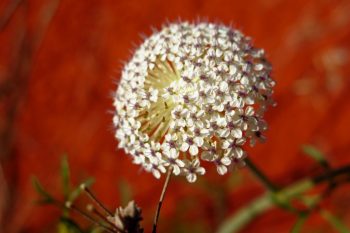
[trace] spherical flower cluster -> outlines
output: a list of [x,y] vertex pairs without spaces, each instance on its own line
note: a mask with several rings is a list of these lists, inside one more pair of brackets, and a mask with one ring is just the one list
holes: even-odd
[[204,161],[214,163],[219,174],[224,175],[229,168],[238,165],[243,165],[246,153],[242,147],[248,140],[252,146],[257,140],[262,141],[266,138],[262,134],[268,126],[263,119],[263,115],[268,105],[274,104],[271,98],[274,81],[270,78],[271,67],[265,58],[263,49],[254,48],[251,44],[250,39],[237,30],[221,25],[206,23],[193,24],[185,22],[165,26],[161,31],[154,34],[146,40],[136,51],[131,60],[124,68],[118,89],[115,94],[114,103],[116,110],[113,121],[116,128],[115,136],[119,141],[119,147],[124,149],[132,157],[135,164],[139,164],[158,178],[170,168],[174,175],[184,175],[190,183],[196,181],[198,175],[202,175],[206,172],[203,166]]

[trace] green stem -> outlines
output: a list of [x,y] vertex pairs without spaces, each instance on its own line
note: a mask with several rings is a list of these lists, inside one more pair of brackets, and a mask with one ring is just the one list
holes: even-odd
[[278,191],[278,187],[274,184],[269,179],[248,157],[247,159],[246,157],[245,162],[247,166],[250,170],[261,182],[269,191],[274,192]]
[[315,177],[302,180],[295,183],[275,193],[268,192],[259,197],[247,205],[243,207],[225,221],[223,223],[219,228],[218,233],[233,233],[238,232],[256,217],[260,215],[266,211],[276,206],[276,200],[283,202],[312,189],[317,185],[328,181],[334,178],[346,175],[349,176],[345,181],[349,181],[350,173],[350,165],[348,165],[334,170],[330,170],[324,174]]

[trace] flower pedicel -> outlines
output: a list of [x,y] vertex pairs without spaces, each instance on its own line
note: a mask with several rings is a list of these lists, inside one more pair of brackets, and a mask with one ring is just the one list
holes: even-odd
[[268,105],[273,104],[272,96],[274,83],[270,76],[271,66],[266,60],[263,49],[254,48],[251,44],[250,39],[237,30],[221,25],[206,23],[193,24],[185,22],[165,26],[161,31],[154,34],[146,40],[135,52],[131,60],[124,68],[120,82],[114,98],[114,105],[116,109],[113,121],[116,128],[115,136],[119,141],[119,146],[131,155],[135,164],[139,164],[158,178],[171,167],[174,175],[184,175],[190,183],[196,181],[198,175],[204,175],[205,169],[200,165],[205,161],[215,164],[218,173],[222,175],[226,173],[229,167],[244,163],[245,152],[242,147],[248,140],[252,146],[258,140],[264,140],[263,131],[267,130],[267,125],[263,119],[263,115]]

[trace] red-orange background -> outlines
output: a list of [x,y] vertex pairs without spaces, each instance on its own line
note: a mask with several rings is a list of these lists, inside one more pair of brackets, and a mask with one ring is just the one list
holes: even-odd
[[[315,165],[300,152],[300,145],[310,142],[324,151],[333,166],[349,163],[350,140],[349,133],[350,107],[349,103],[350,45],[350,1],[312,0],[205,1],[164,1],[92,0],[86,1],[52,0],[48,1],[32,0],[5,0],[0,3],[0,81],[1,89],[0,102],[1,158],[0,183],[0,223],[4,232],[54,232],[58,212],[55,208],[37,207],[33,203],[37,196],[32,187],[30,177],[35,174],[49,190],[60,197],[59,164],[63,153],[68,154],[74,183],[87,176],[93,176],[97,179],[92,189],[110,208],[119,206],[122,200],[120,186],[131,190],[132,196],[143,210],[145,228],[149,231],[162,183],[132,164],[122,151],[116,149],[117,143],[113,138],[111,93],[115,88],[124,62],[128,61],[133,50],[141,42],[140,34],[150,35],[152,26],[159,28],[165,21],[203,19],[232,25],[252,37],[255,45],[264,48],[274,68],[273,76],[277,82],[275,96],[278,106],[268,112],[267,117],[270,126],[267,143],[249,149],[250,157],[276,182],[284,185],[313,172]],[[160,232],[179,232],[183,226],[189,232],[213,232],[225,218],[263,192],[262,187],[243,169],[232,175],[218,176],[213,168],[195,184],[189,184],[181,178],[173,180],[167,194],[160,222]],[[273,232],[288,232],[296,218],[280,210],[273,210],[262,216],[246,228],[244,232],[268,233]],[[327,206],[350,226],[350,190],[341,187],[327,201]],[[304,232],[333,232],[316,214],[308,222]]]

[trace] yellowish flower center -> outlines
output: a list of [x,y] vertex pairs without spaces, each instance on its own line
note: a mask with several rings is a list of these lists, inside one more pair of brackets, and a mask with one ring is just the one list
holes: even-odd
[[144,88],[146,91],[152,89],[158,90],[158,97],[156,102],[151,102],[150,106],[149,106],[142,110],[140,112],[138,119],[142,123],[140,130],[143,133],[147,134],[151,139],[155,141],[160,142],[164,136],[168,131],[171,120],[171,112],[176,105],[170,97],[166,99],[161,96],[165,93],[166,89],[170,87],[170,84],[179,80],[180,79],[180,75],[173,63],[168,60],[162,61],[157,58],[154,68],[148,70],[148,74],[145,80]]

